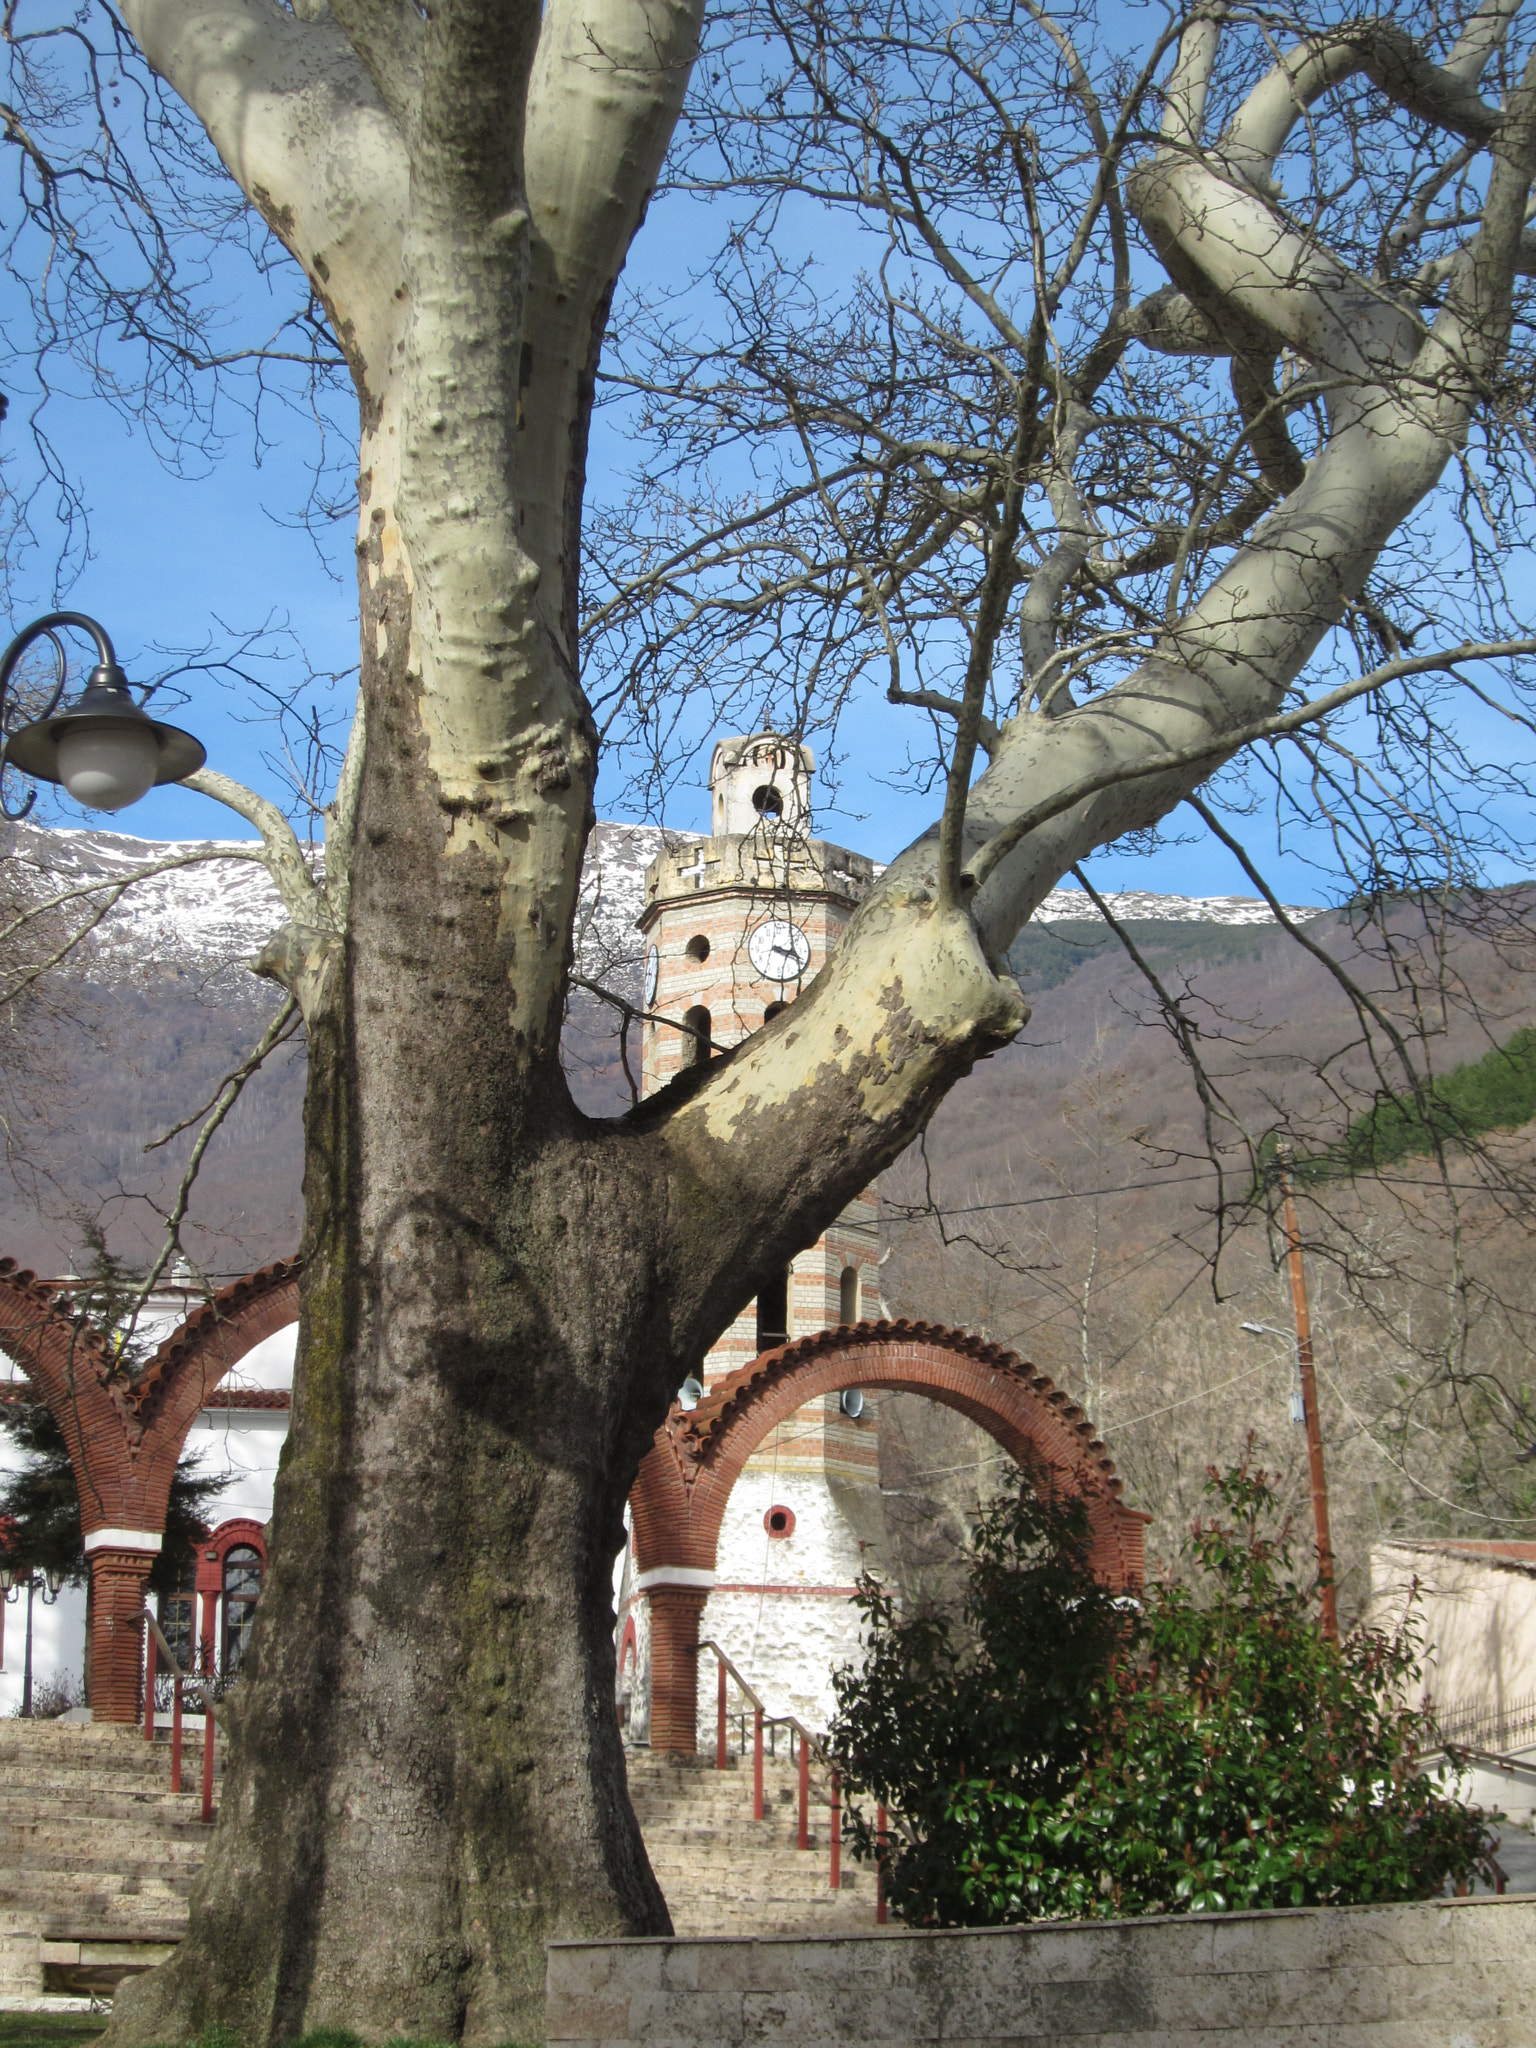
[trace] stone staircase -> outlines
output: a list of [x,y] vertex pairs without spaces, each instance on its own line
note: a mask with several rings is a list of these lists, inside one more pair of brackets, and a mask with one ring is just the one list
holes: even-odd
[[681,1936],[873,1931],[876,1907],[875,1877],[869,1867],[853,1867],[845,1851],[840,1890],[829,1885],[829,1811],[812,1790],[809,1850],[796,1850],[798,1770],[785,1759],[764,1759],[765,1819],[752,1820],[752,1776],[750,1758],[720,1773],[711,1759],[631,1748],[627,1753],[630,1793],[652,1863]]
[[[171,1793],[169,1743],[146,1744],[139,1729],[82,1722],[0,1720],[0,2007],[39,2001],[46,1992],[79,1996],[107,1992],[125,1974],[161,1962],[186,1928],[188,1894],[204,1856],[209,1831],[202,1823],[200,1790]],[[199,1787],[202,1757],[201,1729],[188,1729],[184,1743],[183,1784]]]
[[[185,1931],[190,1891],[210,1833],[200,1821],[201,1732],[186,1731],[182,1794],[171,1793],[169,1742],[146,1744],[136,1728],[83,1723],[0,1720],[0,2009],[40,2004],[47,1996],[108,1996],[120,1977],[162,1961]],[[796,1850],[797,1772],[785,1759],[765,1758],[765,1819],[753,1822],[750,1761],[720,1773],[706,1760],[636,1749],[628,1752],[629,1787],[651,1858],[680,1934],[843,1932],[875,1926],[873,1873],[844,1864],[840,1891],[829,1888],[828,1809],[812,1796],[810,1850]]]

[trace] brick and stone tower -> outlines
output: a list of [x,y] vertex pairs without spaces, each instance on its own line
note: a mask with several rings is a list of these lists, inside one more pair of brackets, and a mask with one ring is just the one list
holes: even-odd
[[[719,741],[711,758],[711,836],[661,853],[647,871],[640,928],[647,938],[641,1092],[649,1093],[695,1062],[742,1040],[798,995],[824,963],[879,870],[869,859],[811,836],[811,749],[765,733]],[[701,1633],[720,1642],[773,1706],[824,1726],[830,1714],[830,1669],[856,1649],[856,1617],[848,1602],[861,1567],[879,1564],[884,1535],[878,1483],[878,1396],[818,1400],[772,1434],[743,1470],[727,1512]],[[877,1204],[871,1188],[848,1207],[819,1241],[792,1261],[780,1285],[749,1305],[707,1355],[702,1368],[705,1388],[770,1347],[845,1322],[879,1318]],[[626,1569],[618,1621],[633,1663],[626,1685],[633,1735],[645,1739],[646,1591]]]

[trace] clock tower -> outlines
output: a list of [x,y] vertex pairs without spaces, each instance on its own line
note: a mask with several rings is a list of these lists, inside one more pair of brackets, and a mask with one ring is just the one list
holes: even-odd
[[[711,835],[670,845],[648,867],[640,929],[646,938],[641,1092],[650,1093],[682,1071],[741,1041],[797,997],[824,964],[879,871],[873,861],[811,835],[811,749],[768,732],[719,740],[710,763]],[[861,1569],[881,1566],[884,1545],[878,1469],[878,1395],[851,1392],[814,1401],[771,1434],[747,1462],[734,1488],[720,1533],[717,1571],[703,1619],[703,1634],[722,1643],[776,1712],[793,1711],[814,1726],[825,1726],[831,1711],[830,1669],[858,1651],[857,1620],[849,1601]],[[839,1324],[880,1318],[877,1200],[870,1187],[726,1330],[698,1367],[703,1390],[768,1348]],[[620,1589],[620,1628],[633,1634],[638,1659],[630,1696],[630,1739],[646,1740],[649,1643],[647,1588],[636,1580],[630,1559]]]
[[[646,1095],[684,1069],[740,1042],[795,999],[820,969],[879,871],[870,859],[811,836],[812,749],[771,733],[719,740],[710,767],[712,835],[663,851],[647,868],[640,928],[646,939],[641,1089]],[[704,1360],[705,1386],[778,1342],[862,1317],[860,1270],[877,1257],[875,1195],[871,1189],[850,1206],[816,1247],[794,1259],[782,1293],[751,1304]]]
[[812,750],[769,734],[721,740],[715,747],[710,770],[712,834],[662,852],[648,867],[640,929],[646,937],[642,1092],[649,1093],[686,1067],[739,1042],[795,997],[823,964],[878,871],[869,859],[811,837],[809,791]]

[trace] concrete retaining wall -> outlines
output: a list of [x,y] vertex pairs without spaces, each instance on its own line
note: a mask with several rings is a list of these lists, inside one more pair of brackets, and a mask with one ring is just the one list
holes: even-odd
[[946,2043],[949,2048],[1064,2047],[1081,2048],[1536,2048],[1536,1898],[1520,1898],[931,1933],[902,1931],[857,1936],[554,1943],[548,1951],[549,2043],[660,2048],[718,2048],[747,2042],[826,2048],[835,2043]]

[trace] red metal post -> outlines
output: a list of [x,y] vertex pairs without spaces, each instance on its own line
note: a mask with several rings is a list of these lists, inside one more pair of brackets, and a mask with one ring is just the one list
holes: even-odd
[[884,1803],[877,1805],[876,1921],[878,1925],[888,1924],[888,1911],[885,1890],[885,1867],[887,1848],[887,1818]]
[[210,1824],[213,1814],[214,1745],[215,1727],[210,1700],[204,1695],[204,1744],[202,1782],[202,1821]]
[[149,1625],[146,1611],[144,1630],[145,1651],[144,1666],[144,1685],[145,1691],[143,1729],[144,1739],[151,1743],[154,1738],[154,1716],[155,1684],[158,1662],[158,1646]]
[[799,1748],[798,1815],[797,1848],[803,1851],[809,1848],[808,1810],[809,1804],[809,1746],[803,1730],[798,1736]]
[[724,1656],[717,1651],[717,1769],[723,1771],[727,1768],[728,1761],[727,1738],[727,1672]]
[[201,1623],[200,1650],[202,1675],[212,1680],[215,1668],[215,1614],[218,1592],[204,1589],[201,1598]]
[[764,1816],[763,1751],[763,1709],[759,1706],[754,1709],[753,1801],[753,1819],[760,1822]]
[[839,1775],[834,1770],[830,1775],[830,1865],[829,1886],[835,1890],[840,1889],[841,1871],[841,1800]]
[[182,1679],[178,1676],[173,1679],[173,1693],[171,1751],[171,1791],[178,1794],[182,1789],[182,1716],[183,1706]]

